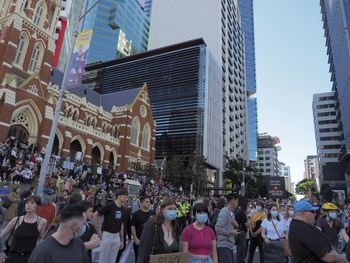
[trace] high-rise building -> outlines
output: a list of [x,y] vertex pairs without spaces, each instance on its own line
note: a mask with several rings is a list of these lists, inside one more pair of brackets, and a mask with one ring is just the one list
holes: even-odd
[[256,75],[255,52],[254,16],[253,5],[253,0],[238,0],[240,10],[241,20],[242,25],[244,33],[245,51],[245,65],[246,81],[248,96],[248,106],[247,104],[248,112],[248,157],[250,161],[257,161],[257,145],[258,129],[257,106],[257,99],[253,96],[256,92]]
[[318,157],[313,155],[311,156],[307,156],[305,160],[304,161],[304,165],[305,171],[304,178],[307,179],[316,180],[316,179],[318,176]]
[[336,102],[335,105],[336,110],[339,110],[339,123],[342,128],[344,137],[344,143],[340,151],[339,160],[345,168],[344,173],[349,174],[350,176],[350,80],[350,0],[321,0],[320,2],[323,22],[323,27],[325,31],[326,43],[328,59],[330,65],[331,79],[333,83],[332,89],[335,93]]
[[159,160],[176,155],[184,156],[199,155],[205,156],[207,164],[211,169],[220,171],[215,178],[220,184],[223,163],[222,140],[222,126],[221,114],[222,110],[221,81],[222,81],[220,68],[216,68],[216,63],[210,56],[205,43],[202,39],[195,40],[161,48],[103,63],[87,66],[83,81],[88,87],[102,94],[108,94],[119,91],[131,89],[147,82],[153,116],[156,122],[156,159]]
[[291,180],[291,177],[290,166],[287,165],[283,162],[279,162],[280,176],[285,178],[285,185],[286,191],[290,192],[288,193],[294,193],[293,188]]
[[241,23],[241,19],[238,4],[236,0],[224,0],[220,1],[206,0],[179,0],[175,1],[169,0],[153,0],[149,41],[149,49],[159,48],[165,46],[197,38],[203,38],[213,59],[221,70],[222,82],[215,83],[216,86],[221,84],[222,94],[222,122],[223,144],[224,154],[230,157],[248,159],[248,155],[247,140],[248,136],[247,119],[247,94],[245,73],[244,34]]
[[317,152],[319,171],[320,185],[325,182],[331,185],[335,190],[346,189],[345,174],[343,165],[338,161],[341,154],[342,145],[344,144],[342,131],[340,123],[340,119],[338,115],[338,111],[336,107],[338,101],[336,95],[336,91],[326,92],[327,93],[314,94],[313,99],[313,112],[315,133]]
[[249,161],[253,161],[253,162],[257,161],[257,137],[258,133],[257,126],[258,121],[257,114],[257,98],[251,96],[249,97],[248,98],[248,153]]
[[282,148],[276,144],[280,144],[280,141],[278,137],[273,137],[269,135],[259,135],[258,138],[258,155],[257,166],[263,176],[279,176],[281,175],[280,170],[280,164],[278,158],[278,153],[281,149]]
[[[143,8],[137,0],[102,0],[89,13],[84,19],[82,31],[92,29],[93,33],[87,57],[87,63],[91,63],[101,61],[107,61],[115,58],[127,56],[145,51],[147,50],[149,26],[149,19],[144,12]],[[87,11],[97,2],[95,0],[87,0]]]
[[152,8],[152,4],[153,0],[145,0],[144,6],[144,10],[147,16],[150,17],[151,15]]

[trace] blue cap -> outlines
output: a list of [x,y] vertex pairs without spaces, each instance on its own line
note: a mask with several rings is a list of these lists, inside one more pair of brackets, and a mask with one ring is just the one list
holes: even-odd
[[309,202],[304,200],[300,200],[302,201],[299,201],[294,204],[294,208],[295,212],[306,211],[314,211],[319,209],[319,207],[315,206],[314,206]]

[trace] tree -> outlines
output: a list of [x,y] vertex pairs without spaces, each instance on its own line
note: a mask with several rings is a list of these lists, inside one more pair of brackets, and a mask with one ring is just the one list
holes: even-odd
[[296,189],[296,193],[306,195],[310,193],[314,190],[316,189],[316,184],[314,180],[308,179],[303,179],[303,180],[298,183],[297,182]]
[[[260,174],[256,168],[252,166],[246,165],[246,164],[243,159],[240,159],[230,158],[227,156],[225,157],[226,161],[225,169],[224,173],[224,177],[232,182],[232,187],[236,187],[241,190],[240,191],[242,195],[245,195],[245,191],[247,188],[247,184],[249,181],[249,186],[251,187],[252,182],[257,181],[256,177]],[[243,181],[245,184],[244,189],[242,189],[242,185]],[[252,189],[251,193],[252,195],[254,191]]]
[[330,184],[324,183],[323,183],[321,187],[320,194],[321,194],[323,199],[324,199],[324,201],[328,202],[332,202],[332,198],[333,196],[332,188],[328,185]]
[[165,169],[164,180],[172,183],[176,187],[182,186],[183,189],[189,191],[192,183],[197,194],[202,192],[204,187],[207,183],[207,167],[205,163],[206,159],[202,156],[198,156],[194,155],[190,156],[185,156],[174,155],[174,156],[167,158]]

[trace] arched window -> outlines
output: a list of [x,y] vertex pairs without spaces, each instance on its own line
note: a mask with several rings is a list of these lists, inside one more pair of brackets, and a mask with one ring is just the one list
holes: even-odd
[[135,117],[132,122],[131,129],[131,143],[137,145],[138,145],[138,140],[140,127],[140,123],[138,118],[136,117]]
[[28,0],[22,0],[19,11],[21,13],[26,9],[28,4]]
[[43,50],[42,45],[41,43],[37,43],[34,48],[32,54],[28,70],[31,72],[33,72],[38,68],[40,68],[43,56]]
[[67,118],[70,118],[72,115],[72,108],[69,108],[68,112],[67,113]]
[[148,150],[149,150],[150,142],[150,127],[148,123],[144,126],[142,140],[142,148]]
[[79,113],[78,115],[78,110],[75,110],[73,116],[72,120],[73,119],[75,121],[79,120],[78,119]]
[[103,123],[102,130],[103,133],[105,133],[106,129],[106,125],[107,124]]
[[40,25],[42,19],[43,19],[42,15],[43,16],[45,5],[44,7],[45,3],[43,1],[38,3],[35,10],[34,15],[33,23],[38,26]]
[[23,64],[23,63],[25,56],[26,51],[28,47],[29,40],[28,35],[24,32],[22,32],[20,36],[19,41],[17,47],[16,53],[14,61],[15,64],[21,67]]
[[92,125],[95,129],[96,122],[96,119],[94,117],[92,121]]
[[91,120],[89,116],[86,123],[86,125],[89,127],[91,124]]
[[115,126],[114,128],[113,135],[114,138],[119,138],[120,128],[119,126]]

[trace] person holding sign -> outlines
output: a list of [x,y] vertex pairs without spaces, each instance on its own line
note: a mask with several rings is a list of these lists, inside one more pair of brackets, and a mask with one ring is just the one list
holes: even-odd
[[208,207],[203,203],[197,203],[194,208],[195,217],[196,219],[194,223],[186,227],[183,232],[181,238],[183,243],[182,247],[182,251],[187,253],[188,251],[190,254],[189,263],[218,263],[218,259],[216,247],[216,236],[213,230],[205,224],[208,222]]
[[180,236],[181,232],[180,228],[176,223],[176,218],[177,214],[175,202],[169,198],[165,198],[161,204],[159,213],[155,216],[151,217],[149,221],[144,226],[141,237],[139,248],[137,263],[146,263],[150,262],[150,256],[153,255],[172,253],[179,252],[180,246]]

